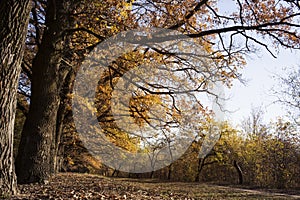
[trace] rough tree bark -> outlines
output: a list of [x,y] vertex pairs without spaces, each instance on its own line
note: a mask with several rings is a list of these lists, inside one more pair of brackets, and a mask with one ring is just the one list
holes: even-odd
[[21,70],[21,62],[23,57],[24,49],[23,49],[25,41],[30,9],[30,0],[9,0],[3,1],[0,1],[0,79],[0,153],[0,198],[9,196],[17,192],[16,178],[14,169],[13,154],[13,139],[14,125],[16,106],[16,100],[18,81]]
[[19,148],[19,152],[16,159],[16,171],[19,184],[20,183],[26,183],[37,182],[46,183],[53,172],[53,160],[55,160],[53,150],[53,141],[56,141],[57,117],[60,105],[60,93],[62,78],[63,76],[60,70],[61,61],[63,53],[65,37],[64,33],[67,27],[66,10],[68,10],[66,1],[60,0],[55,0],[51,1],[47,1],[46,22],[45,21],[46,26],[41,43],[40,47],[33,61],[32,68],[32,75],[31,98],[30,107],[26,121],[23,130]]
[[60,171],[63,165],[64,147],[62,143],[62,139],[63,129],[65,121],[67,107],[70,103],[67,95],[71,93],[73,84],[75,77],[75,71],[71,68],[67,70],[67,75],[65,76],[66,73],[61,73],[62,77],[59,78],[65,82],[60,86],[61,90],[60,95],[60,105],[57,112],[56,129],[56,133],[54,138],[52,142],[51,153],[52,153],[51,158],[52,158],[50,162],[51,168],[51,173],[55,174],[56,173]]

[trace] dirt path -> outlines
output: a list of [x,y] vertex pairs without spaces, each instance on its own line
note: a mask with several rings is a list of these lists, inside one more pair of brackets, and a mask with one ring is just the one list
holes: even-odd
[[[289,194],[276,192],[270,192],[262,190],[247,189],[239,188],[233,188],[236,190],[240,191],[244,193],[252,194],[256,194],[264,196],[270,196],[274,198],[275,197],[279,197],[295,199],[300,199],[300,194]],[[233,187],[219,186],[214,185],[214,187],[226,189],[230,190]],[[299,193],[300,193],[300,191],[298,192]]]

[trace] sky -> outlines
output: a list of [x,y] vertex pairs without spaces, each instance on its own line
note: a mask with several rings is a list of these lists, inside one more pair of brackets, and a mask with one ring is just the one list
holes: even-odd
[[247,66],[242,70],[243,78],[247,80],[246,86],[238,81],[234,81],[234,86],[230,89],[226,89],[225,96],[231,98],[226,103],[227,110],[236,111],[232,113],[226,113],[225,117],[235,125],[241,122],[245,118],[249,116],[252,107],[261,107],[264,112],[264,119],[266,123],[277,118],[276,117],[286,114],[285,109],[279,104],[275,104],[276,98],[271,92],[272,87],[280,87],[280,86],[273,77],[275,74],[284,75],[283,67],[291,67],[295,68],[300,66],[300,51],[294,51],[281,49],[276,59],[271,56],[268,52],[263,51],[258,55],[253,55],[247,58]]

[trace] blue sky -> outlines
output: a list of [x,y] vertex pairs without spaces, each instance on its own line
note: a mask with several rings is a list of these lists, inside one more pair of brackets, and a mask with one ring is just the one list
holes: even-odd
[[276,59],[271,56],[267,51],[263,51],[258,55],[253,55],[247,58],[247,63],[246,67],[242,71],[243,76],[247,81],[246,85],[244,85],[238,81],[234,81],[234,86],[230,90],[226,90],[226,96],[231,98],[226,103],[227,109],[235,112],[226,114],[227,119],[235,124],[239,123],[243,118],[248,117],[251,111],[251,107],[259,107],[261,106],[265,113],[264,117],[266,123],[277,118],[275,117],[281,116],[285,114],[285,110],[280,104],[276,104],[272,103],[277,99],[272,95],[271,88],[274,87],[280,87],[280,85],[271,77],[275,74],[284,74],[283,67],[295,67],[295,68],[300,66],[300,51],[294,51],[281,49]]

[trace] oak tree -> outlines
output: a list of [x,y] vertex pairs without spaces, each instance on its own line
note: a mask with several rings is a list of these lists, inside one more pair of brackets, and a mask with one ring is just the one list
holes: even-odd
[[21,69],[21,63],[24,51],[24,45],[30,9],[30,0],[24,0],[18,1],[12,0],[0,1],[0,28],[1,26],[0,35],[0,114],[0,159],[0,196],[4,198],[16,193],[17,192],[16,179],[14,167],[13,152],[13,142],[14,124],[16,108],[16,99],[18,82]]

